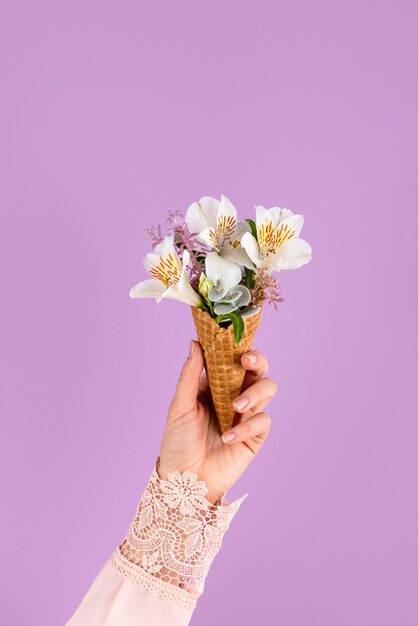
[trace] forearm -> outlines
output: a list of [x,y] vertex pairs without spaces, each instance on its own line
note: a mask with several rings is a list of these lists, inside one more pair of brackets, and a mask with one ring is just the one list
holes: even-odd
[[222,496],[214,505],[206,499],[207,488],[203,482],[198,480],[197,475],[187,471],[182,474],[178,472],[170,473],[166,481],[158,476],[158,460],[137,509],[135,516],[124,540],[111,556],[111,564],[118,572],[140,586],[169,599],[187,610],[193,610],[197,600],[203,591],[205,579],[214,558],[221,547],[222,539],[245,496],[229,505]]

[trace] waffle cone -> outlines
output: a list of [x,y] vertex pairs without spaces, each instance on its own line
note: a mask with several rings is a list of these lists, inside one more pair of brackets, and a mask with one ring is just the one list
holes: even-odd
[[231,428],[235,412],[231,404],[240,394],[246,370],[241,366],[240,356],[251,349],[255,334],[261,318],[261,310],[255,314],[247,317],[243,317],[244,325],[244,333],[239,344],[234,343],[233,324],[226,328],[220,327],[210,315],[204,311],[195,307],[191,307],[198,338],[203,350],[206,373],[221,433],[225,432]]

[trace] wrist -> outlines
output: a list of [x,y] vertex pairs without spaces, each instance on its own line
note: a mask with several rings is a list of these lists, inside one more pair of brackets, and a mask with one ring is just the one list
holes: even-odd
[[158,457],[156,462],[155,469],[157,475],[160,480],[169,481],[169,475],[176,471],[182,474],[187,471],[192,473],[196,475],[199,482],[203,482],[207,490],[202,496],[212,505],[219,504],[223,497],[225,492],[222,492],[213,488],[207,484],[205,480],[201,478],[201,472],[195,470],[195,468],[184,468],[168,469],[166,465],[162,463],[160,457]]
[[242,497],[230,504],[225,501],[218,505],[211,503],[207,498],[208,490],[204,482],[198,479],[197,474],[187,470],[182,473],[176,470],[168,473],[167,480],[160,477],[157,471],[159,460],[158,458],[153,471],[139,504],[135,517],[123,542],[112,555],[111,562],[117,571],[139,585],[175,601],[187,609],[192,609],[197,599],[203,591],[204,581],[212,562],[221,545],[223,536],[228,529],[230,523],[246,496]]

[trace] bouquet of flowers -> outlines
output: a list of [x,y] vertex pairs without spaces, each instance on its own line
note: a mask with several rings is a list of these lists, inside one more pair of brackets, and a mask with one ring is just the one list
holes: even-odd
[[180,211],[168,212],[168,234],[163,235],[160,226],[147,229],[144,234],[152,240],[153,251],[144,257],[144,266],[153,278],[137,283],[130,291],[130,298],[155,298],[158,303],[164,298],[173,298],[190,305],[199,341],[202,347],[208,381],[221,433],[231,428],[235,412],[231,404],[240,393],[245,373],[240,361],[241,355],[250,350],[261,318],[263,304],[267,302],[277,308],[283,300],[278,279],[273,273],[288,269],[295,269],[309,262],[311,258],[311,246],[299,237],[304,221],[303,216],[286,209],[255,206],[255,220],[238,221],[236,208],[224,194],[220,200],[212,197],[204,197],[190,205],[184,218]]

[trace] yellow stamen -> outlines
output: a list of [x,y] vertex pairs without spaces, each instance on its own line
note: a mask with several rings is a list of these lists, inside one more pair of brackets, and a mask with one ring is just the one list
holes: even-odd
[[236,226],[236,218],[231,215],[222,215],[218,220],[217,224],[216,233],[216,238],[218,239],[222,238],[227,239],[235,232]]
[[263,254],[272,253],[286,241],[287,241],[295,236],[295,230],[290,229],[288,224],[279,224],[279,226],[275,228],[272,221],[264,221],[257,229],[257,236],[260,249]]
[[212,247],[216,247],[217,243],[217,236],[214,229],[211,228],[209,231],[209,237]]
[[159,260],[153,267],[149,269],[149,273],[156,278],[162,282],[167,286],[175,284],[179,281],[180,275],[180,271],[178,265],[174,256],[171,252],[165,258],[160,255]]

